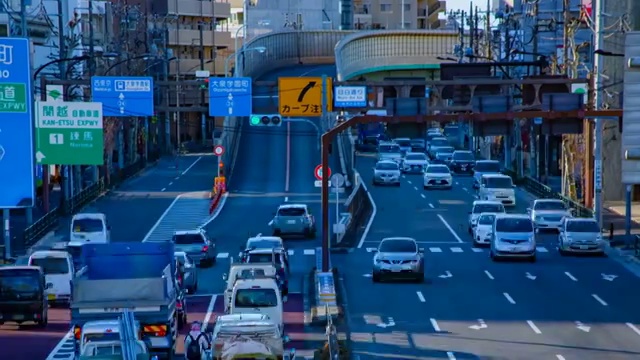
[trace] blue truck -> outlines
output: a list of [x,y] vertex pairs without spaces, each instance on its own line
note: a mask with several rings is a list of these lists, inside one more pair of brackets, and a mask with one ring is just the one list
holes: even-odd
[[169,242],[146,242],[137,243],[84,244],[82,248],[81,268],[72,282],[72,297],[70,305],[71,320],[76,341],[79,341],[84,323],[105,320],[115,320],[126,309],[133,313],[141,328],[140,339],[149,344],[151,353],[160,355],[164,358],[173,359],[178,335],[178,321],[177,300],[179,293],[177,286],[173,244]]

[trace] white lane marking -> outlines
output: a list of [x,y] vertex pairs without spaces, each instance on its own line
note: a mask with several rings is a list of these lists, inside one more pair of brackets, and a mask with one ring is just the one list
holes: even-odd
[[289,256],[293,256],[294,254],[294,250],[288,250],[288,252],[287,252]]
[[437,214],[437,216],[445,226],[459,243],[463,243],[463,241],[456,233],[453,229],[447,222],[440,214]]
[[[181,173],[181,175],[184,175],[199,162],[202,158],[203,157],[198,157],[194,162]],[[180,177],[178,176],[177,178],[176,176],[176,180]]]
[[430,322],[432,326],[436,332],[441,332],[441,330],[435,318],[430,318]]
[[[360,182],[360,186],[363,186],[366,192],[373,209],[372,210],[371,216],[366,226],[359,243],[357,247],[362,249],[362,247],[375,218],[375,217],[377,213],[377,207],[375,203],[364,182]],[[355,172],[359,178],[361,176],[360,175],[356,170]]]
[[213,309],[218,295],[213,295],[208,306],[206,314],[202,324],[202,328],[206,329],[208,325],[211,320],[211,316],[213,315]]
[[152,227],[143,239],[142,242],[146,242],[146,241],[151,235],[161,222],[166,216],[173,207],[182,196],[182,194],[177,196],[176,197],[172,202],[165,210],[163,214],[159,217],[157,221]]
[[229,253],[225,253],[227,252],[223,253],[218,253],[216,257],[219,259],[224,259],[229,257]]
[[173,182],[169,182],[169,186],[173,185]]
[[406,178],[406,177],[403,173],[402,178]]
[[[51,352],[47,358],[46,360],[59,360],[61,359],[60,355],[62,355],[61,351],[62,347],[64,347],[69,340],[70,342],[73,338],[73,334],[72,327],[69,331],[61,340]],[[76,356],[69,356],[70,360]]]
[[431,247],[429,248],[430,252],[437,253],[441,253],[442,251],[442,249],[438,247]]
[[578,281],[577,278],[576,278],[569,272],[565,272],[563,273],[573,281]]
[[180,178],[180,176],[178,176],[174,178],[176,179],[174,180],[179,180]]
[[162,188],[161,190],[163,193],[166,189],[167,188]]
[[303,252],[304,255],[315,255],[315,249],[305,249]]
[[468,192],[468,189],[465,187],[463,187],[462,190],[466,192]]
[[455,253],[459,253],[463,252],[463,249],[459,247],[452,247],[450,250]]
[[273,220],[270,220],[268,223],[268,227],[271,227],[273,223]]
[[459,185],[459,182],[456,181],[455,184],[458,185]]
[[542,253],[546,253],[549,251],[544,247],[536,247],[536,251]]
[[410,180],[406,181],[410,184],[412,184],[412,181]]
[[634,324],[627,322],[626,325],[633,331],[638,335],[640,336],[640,329],[637,328]]
[[557,360],[566,360],[562,355],[558,354],[556,354],[556,356]]
[[420,194],[423,199],[426,199],[426,196],[424,194]]
[[426,302],[426,300],[423,295],[421,291],[416,291],[416,293],[421,303],[422,301],[422,303]]
[[448,358],[448,360],[456,360],[456,358],[453,352],[450,351],[446,353]]
[[287,197],[285,197],[284,200],[284,202],[288,202],[289,198]]
[[516,304],[516,302],[514,300],[508,293],[504,292],[503,294],[505,298],[506,298],[508,302],[512,304]]
[[286,148],[285,171],[285,187],[284,191],[287,192],[289,191],[290,181],[290,169],[291,147],[291,130],[290,132],[291,123],[287,121],[286,140]]
[[435,208],[433,204],[429,203],[429,205],[428,203],[429,207],[433,209],[434,208]]
[[414,187],[414,188],[417,192],[418,188],[415,186]]
[[494,279],[493,275],[489,272],[490,271],[484,270],[484,272],[487,276],[489,279],[494,280]]
[[480,248],[474,248],[476,247],[472,248],[472,251],[478,253],[484,252],[484,250]]
[[602,305],[604,306],[608,306],[608,304],[601,298],[596,294],[591,294],[592,297]]
[[530,320],[526,320],[527,323],[533,331],[537,334],[541,334],[541,332],[539,328],[533,323],[534,322]]

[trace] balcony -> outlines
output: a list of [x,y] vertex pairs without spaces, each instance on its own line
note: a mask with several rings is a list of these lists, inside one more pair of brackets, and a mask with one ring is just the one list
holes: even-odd
[[[427,9],[427,15],[430,19],[435,16],[437,18],[438,14],[442,12],[446,12],[446,1],[435,1],[432,3],[430,3]],[[437,19],[433,19],[434,21]]]
[[[180,59],[179,61],[175,60],[170,62],[169,71],[170,75],[174,75],[178,74],[178,69],[181,76],[189,76],[194,77],[196,71],[200,70],[200,59]],[[219,54],[215,61],[210,63],[205,63],[204,70],[208,70],[213,77],[214,74],[223,75],[224,73],[224,64],[225,58]],[[229,66],[232,67],[233,63],[230,63]],[[206,58],[205,62],[209,60]],[[215,73],[214,70],[214,65],[215,67]]]
[[[199,46],[200,32],[199,30],[185,29],[172,29],[168,31],[168,37],[167,42],[169,46]],[[226,48],[231,46],[232,44],[231,34],[229,32],[217,31],[202,31],[203,39],[203,45],[209,47]]]
[[180,0],[179,1],[169,0],[164,1],[168,1],[168,14],[172,15],[201,17],[221,19],[227,19],[231,17],[231,4],[227,2],[217,1]]
[[417,18],[426,18],[427,14],[427,8],[418,8]]

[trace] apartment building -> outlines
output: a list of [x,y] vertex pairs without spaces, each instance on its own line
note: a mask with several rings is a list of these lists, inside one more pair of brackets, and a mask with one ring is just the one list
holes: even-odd
[[437,29],[445,26],[446,21],[438,18],[440,14],[446,12],[446,2],[438,0],[406,0],[402,1],[394,0],[354,0],[354,29],[360,29],[364,30],[375,29]]

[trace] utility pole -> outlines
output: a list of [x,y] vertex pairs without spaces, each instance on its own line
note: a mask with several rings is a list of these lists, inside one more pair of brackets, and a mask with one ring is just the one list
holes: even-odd
[[[593,170],[594,206],[594,215],[597,222],[602,228],[602,209],[603,205],[602,192],[602,187],[603,141],[602,137],[604,129],[604,119],[600,118],[595,118],[595,132],[593,146],[594,165]],[[596,67],[593,72],[595,76],[594,88],[595,90],[594,95],[595,111],[602,107],[603,98],[601,89],[603,84],[603,80],[601,74],[603,70],[604,60],[604,56],[595,53],[594,63]],[[594,12],[595,18],[595,48],[600,50],[604,49],[604,33],[603,18],[605,9],[604,0],[596,0]],[[590,137],[584,141],[591,141]]]
[[[205,61],[204,60],[204,50],[203,27],[203,23],[199,21],[199,38],[200,66],[200,70],[204,70]],[[206,116],[205,112],[201,112],[201,123],[202,145],[206,144],[207,133],[206,130]],[[205,107],[205,90],[200,89],[200,103]],[[215,28],[214,31],[215,34]]]
[[[531,122],[529,140],[530,144],[529,151],[530,156],[529,161],[530,176],[535,179],[539,179],[539,141],[539,131],[540,126],[536,125],[535,122]],[[533,22],[532,31],[533,50],[532,51],[535,61],[538,57],[538,43],[539,39],[538,32],[538,23],[539,1],[535,1],[533,5],[532,22]]]
[[[21,27],[21,36],[27,38],[29,37],[28,31],[27,16],[27,1],[23,0],[19,3],[21,3],[20,11]],[[9,9],[6,10],[9,11]]]

